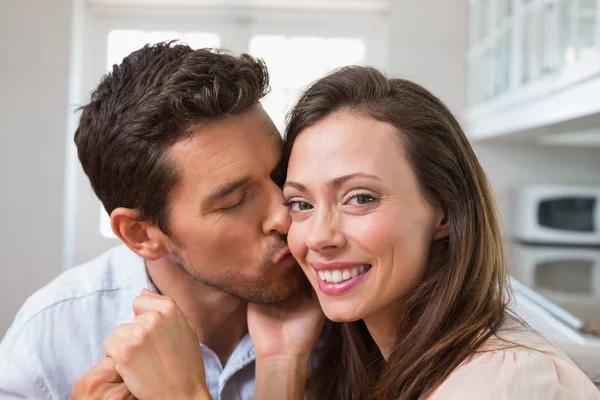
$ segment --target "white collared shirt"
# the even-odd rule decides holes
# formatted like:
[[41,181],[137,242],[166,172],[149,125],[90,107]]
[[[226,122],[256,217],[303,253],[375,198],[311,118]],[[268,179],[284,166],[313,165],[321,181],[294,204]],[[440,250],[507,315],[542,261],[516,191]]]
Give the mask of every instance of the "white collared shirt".
[[[133,319],[132,301],[145,288],[152,290],[153,286],[150,281],[143,260],[121,244],[88,263],[66,271],[49,284],[35,293],[26,301],[0,344],[0,399],[70,399],[72,386],[92,366],[105,358],[102,344],[105,339],[110,336],[117,325]],[[253,344],[247,334],[238,345],[224,367],[213,350],[201,344],[208,388],[213,399],[230,400],[252,399],[254,394],[255,354]]]

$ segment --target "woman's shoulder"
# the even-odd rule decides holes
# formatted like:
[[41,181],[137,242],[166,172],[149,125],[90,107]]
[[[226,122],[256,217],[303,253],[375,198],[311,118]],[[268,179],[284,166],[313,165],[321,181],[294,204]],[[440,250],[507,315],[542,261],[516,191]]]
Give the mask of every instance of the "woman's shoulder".
[[600,400],[600,393],[586,375],[559,349],[526,327],[511,324],[486,341],[481,348],[464,361],[442,384],[433,394],[431,400],[477,399],[512,400],[537,399],[560,400],[582,399]]

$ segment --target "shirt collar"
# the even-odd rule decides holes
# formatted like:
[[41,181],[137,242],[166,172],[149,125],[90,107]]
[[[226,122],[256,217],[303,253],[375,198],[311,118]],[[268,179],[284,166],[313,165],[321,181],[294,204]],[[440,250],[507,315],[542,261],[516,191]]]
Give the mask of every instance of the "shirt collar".
[[130,322],[134,317],[132,306],[133,301],[141,292],[143,288],[157,292],[152,284],[146,268],[144,259],[134,253],[124,245],[115,255],[111,262],[116,263],[116,270],[122,270],[124,275],[124,282],[122,287],[123,291],[123,301],[120,307],[119,316],[117,322],[119,324]]

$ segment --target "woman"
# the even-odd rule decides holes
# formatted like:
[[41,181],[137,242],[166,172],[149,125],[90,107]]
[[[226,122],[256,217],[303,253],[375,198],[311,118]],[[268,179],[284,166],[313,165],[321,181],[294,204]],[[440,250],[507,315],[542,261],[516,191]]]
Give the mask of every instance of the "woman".
[[346,67],[314,83],[306,90],[288,117],[286,140],[288,170],[284,193],[293,220],[288,237],[289,246],[315,290],[325,315],[333,322],[308,389],[316,399],[599,399],[600,395],[586,376],[564,355],[507,314],[508,285],[498,219],[492,193],[484,173],[458,122],[437,98],[418,85],[405,80],[388,79],[375,69],[364,67]]

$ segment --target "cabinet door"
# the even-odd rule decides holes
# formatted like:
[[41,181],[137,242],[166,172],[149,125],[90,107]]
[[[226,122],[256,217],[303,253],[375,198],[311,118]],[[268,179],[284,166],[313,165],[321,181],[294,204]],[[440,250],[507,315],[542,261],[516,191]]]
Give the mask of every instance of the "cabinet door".
[[518,39],[519,43],[521,65],[519,70],[520,72],[520,83],[525,84],[538,78],[540,74],[541,56],[540,36],[538,26],[538,17],[531,6],[523,12],[520,18],[521,27],[520,28],[521,35]]
[[600,52],[598,48],[598,28],[600,16],[598,12],[598,0],[578,0],[576,11],[577,11],[575,23],[576,23],[575,44],[579,59],[584,60],[592,58],[597,58]]
[[575,64],[581,64],[598,58],[597,37],[598,15],[597,8],[598,0],[557,0],[557,22],[556,41],[557,69],[563,70]]

